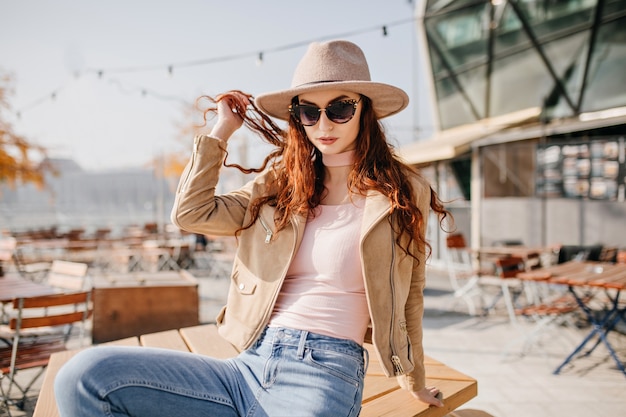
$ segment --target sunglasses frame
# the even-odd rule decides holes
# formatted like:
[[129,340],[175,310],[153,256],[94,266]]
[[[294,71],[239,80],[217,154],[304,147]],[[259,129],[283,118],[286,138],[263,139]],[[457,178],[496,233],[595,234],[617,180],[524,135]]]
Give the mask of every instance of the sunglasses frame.
[[[347,99],[337,100],[330,103],[324,108],[321,108],[311,104],[302,104],[295,102],[289,106],[289,111],[296,121],[302,125],[308,127],[316,125],[320,120],[322,111],[325,113],[327,118],[332,122],[336,124],[344,124],[352,120],[356,112],[358,103],[361,102],[362,97],[357,100],[355,99]],[[349,103],[352,108],[352,113],[348,119],[344,121],[339,121],[333,120],[335,116],[328,116],[334,114],[327,111],[330,107],[339,103]],[[304,107],[309,107],[317,110],[317,117],[313,124],[306,124],[302,122],[300,109]]]

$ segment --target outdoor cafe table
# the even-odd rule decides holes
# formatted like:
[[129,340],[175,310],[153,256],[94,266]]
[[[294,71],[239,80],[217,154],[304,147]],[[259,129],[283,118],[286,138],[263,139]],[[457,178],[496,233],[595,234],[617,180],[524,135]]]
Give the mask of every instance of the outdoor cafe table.
[[11,303],[14,299],[22,297],[29,297],[47,295],[55,293],[55,289],[49,286],[26,279],[17,274],[6,274],[0,278],[0,324],[4,323],[8,320],[6,308],[7,304]]
[[[584,312],[592,327],[591,331],[566,359],[555,369],[554,374],[557,374],[581,352],[594,336],[598,337],[597,341],[584,355],[589,355],[602,342],[607,348],[610,355],[616,363],[618,368],[626,375],[626,370],[607,338],[608,333],[615,328],[618,321],[625,319],[626,307],[620,307],[619,298],[621,293],[626,287],[626,264],[616,264],[593,262],[570,261],[565,263],[518,274],[517,278],[553,284],[563,284],[568,286],[568,290],[574,297],[580,308]],[[610,307],[599,317],[585,301],[582,292],[586,289],[597,289],[604,290],[610,302]]]
[[[383,416],[404,417],[443,417],[467,402],[477,395],[477,381],[470,377],[430,357],[425,358],[427,385],[435,385],[443,392],[444,407],[432,407],[420,402],[407,391],[400,389],[396,379],[385,376],[371,345],[366,344],[370,360],[366,375],[363,395],[361,417],[379,417]],[[237,355],[236,350],[217,333],[217,328],[213,323],[142,335],[138,337],[132,337],[108,343],[116,345],[157,347],[192,352],[218,358],[227,358]],[[54,398],[53,387],[54,378],[60,368],[77,350],[54,353],[50,360],[44,379],[33,417],[58,417],[58,412]],[[179,414],[184,415],[184,410]]]
[[480,266],[478,270],[480,278],[476,280],[474,285],[479,287],[481,293],[480,286],[489,281],[493,286],[495,284],[501,287],[499,294],[495,296],[486,310],[494,308],[496,303],[501,299],[504,301],[511,325],[517,325],[517,317],[515,313],[514,298],[510,291],[509,286],[512,281],[513,275],[506,276],[503,272],[499,274],[496,267],[497,261],[511,257],[519,258],[524,270],[528,271],[540,264],[542,255],[553,251],[553,247],[533,247],[521,245],[506,245],[502,246],[484,246],[471,251],[477,256]]
[[55,289],[42,283],[38,283],[24,278],[16,274],[6,274],[0,278],[0,304],[10,302],[15,298],[36,296],[52,294],[56,292]]
[[541,262],[541,256],[545,254],[550,254],[554,253],[555,247],[551,246],[543,246],[539,247],[519,245],[510,245],[506,246],[487,246],[481,247],[476,250],[479,260],[488,261],[491,259],[500,257],[513,256],[521,258],[524,262],[526,269],[528,270],[534,267]]
[[92,337],[93,343],[100,343],[159,331],[192,326],[199,324],[199,284],[197,279],[185,269],[180,271],[138,272],[120,274],[116,273],[97,274],[93,276],[93,320]]

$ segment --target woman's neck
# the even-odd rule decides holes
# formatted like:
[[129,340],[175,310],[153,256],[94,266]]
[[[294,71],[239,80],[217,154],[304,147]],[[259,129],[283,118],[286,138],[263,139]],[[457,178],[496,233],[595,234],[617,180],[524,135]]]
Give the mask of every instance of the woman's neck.
[[324,181],[326,192],[321,202],[324,205],[332,205],[343,204],[349,202],[350,196],[348,185],[348,177],[353,165],[355,152],[354,149],[337,154],[323,154],[322,159],[325,168],[326,174]]
[[335,154],[322,154],[322,161],[325,167],[332,167],[349,166],[353,164],[355,155],[355,150],[350,150]]

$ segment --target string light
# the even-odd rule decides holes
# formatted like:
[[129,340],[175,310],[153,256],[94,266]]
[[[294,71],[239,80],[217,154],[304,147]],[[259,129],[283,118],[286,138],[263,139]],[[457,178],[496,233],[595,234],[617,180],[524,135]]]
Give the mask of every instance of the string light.
[[[261,66],[267,53],[273,53],[285,51],[309,45],[312,41],[322,41],[334,39],[344,39],[370,32],[381,31],[381,25],[373,27],[312,39],[305,40],[260,51],[250,52],[216,57],[198,60],[183,62],[167,65],[166,69],[169,76],[173,76],[174,68],[183,68],[197,66],[208,65],[243,59],[253,56],[257,66]],[[149,71],[162,70],[163,65],[156,65],[152,66],[145,66],[92,69],[85,70],[85,73],[92,73],[96,74],[98,79],[103,79],[105,74],[146,72]],[[47,100],[55,100],[58,92],[62,91],[62,87],[47,95],[20,109],[14,112],[19,119],[25,111],[41,104]],[[388,37],[388,28],[409,23],[416,21],[415,17],[405,19],[389,23],[382,26],[382,33],[383,37]],[[155,92],[151,92],[144,88],[139,89],[142,96],[152,96],[160,99],[173,100],[183,100],[179,98],[161,95]],[[112,80],[116,83],[121,87],[119,80]],[[79,79],[79,74],[75,74],[75,79]]]

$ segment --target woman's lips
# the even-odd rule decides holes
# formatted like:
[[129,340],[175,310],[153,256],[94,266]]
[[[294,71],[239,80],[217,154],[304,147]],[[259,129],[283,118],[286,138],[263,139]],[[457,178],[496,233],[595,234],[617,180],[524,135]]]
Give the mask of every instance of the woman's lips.
[[334,137],[321,137],[317,139],[321,144],[328,145],[332,144],[338,140],[338,138]]

